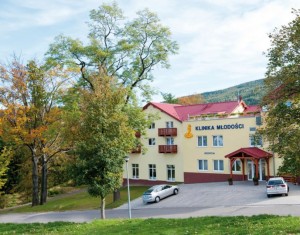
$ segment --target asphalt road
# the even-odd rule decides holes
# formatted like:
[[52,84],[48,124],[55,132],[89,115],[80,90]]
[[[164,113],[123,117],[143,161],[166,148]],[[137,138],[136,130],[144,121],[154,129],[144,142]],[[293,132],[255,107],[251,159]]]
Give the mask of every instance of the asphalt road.
[[[265,183],[261,182],[259,186],[254,186],[252,182],[234,182],[234,185],[230,186],[226,183],[188,184],[179,185],[180,191],[178,195],[169,197],[157,203],[151,203],[144,205],[141,198],[131,201],[131,212],[132,218],[184,218],[206,216],[235,216],[239,215],[248,216],[262,214],[285,215],[300,216],[300,186],[290,184],[290,192],[288,197],[284,196],[275,196],[267,198],[265,192]],[[100,218],[100,210],[90,210],[88,211],[73,211],[59,212],[37,213],[18,213],[4,214],[0,215],[0,223],[28,223],[39,222],[44,223],[58,221],[83,222],[88,222]],[[128,204],[125,204],[116,209],[106,210],[106,218],[128,218]]]

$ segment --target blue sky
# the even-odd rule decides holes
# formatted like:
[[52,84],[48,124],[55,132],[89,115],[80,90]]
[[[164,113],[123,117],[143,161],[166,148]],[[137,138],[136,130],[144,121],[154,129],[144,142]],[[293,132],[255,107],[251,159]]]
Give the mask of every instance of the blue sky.
[[[158,68],[154,71],[155,79],[152,86],[163,92],[171,93],[177,96],[181,96],[227,88],[238,84],[263,78],[267,64],[267,58],[263,54],[270,46],[268,35],[275,27],[279,28],[292,20],[294,16],[291,12],[292,8],[300,9],[300,0],[161,0],[116,0],[128,18],[133,18],[138,10],[147,8],[157,13],[163,24],[168,26],[171,30],[173,39],[177,41],[180,47],[179,54],[170,58],[171,68],[167,70]],[[0,5],[0,62],[6,62],[14,52],[25,60],[33,58],[42,59],[49,45],[57,35],[61,34],[85,40],[88,30],[86,23],[89,18],[89,11],[108,1],[94,0],[1,0]],[[161,101],[161,96],[155,96],[153,101]]]

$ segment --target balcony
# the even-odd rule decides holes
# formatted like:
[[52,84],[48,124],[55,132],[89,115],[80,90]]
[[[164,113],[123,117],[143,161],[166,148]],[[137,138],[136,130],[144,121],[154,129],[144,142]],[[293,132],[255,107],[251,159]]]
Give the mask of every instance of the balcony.
[[177,128],[158,128],[158,135],[161,136],[177,136]]
[[141,153],[141,146],[139,146],[137,147],[130,152],[132,153]]
[[159,145],[159,153],[177,153],[177,145]]

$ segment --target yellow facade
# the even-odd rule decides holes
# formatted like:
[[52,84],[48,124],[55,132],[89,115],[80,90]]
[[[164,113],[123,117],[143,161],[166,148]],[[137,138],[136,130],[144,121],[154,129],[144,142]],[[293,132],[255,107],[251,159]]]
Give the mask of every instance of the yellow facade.
[[[251,142],[251,138],[262,123],[257,123],[257,118],[260,118],[260,114],[244,115],[243,116],[239,105],[230,115],[192,116],[185,120],[181,120],[160,109],[151,104],[143,111],[149,113],[156,114],[160,118],[154,122],[151,129],[147,129],[147,136],[142,136],[141,140],[145,149],[145,153],[131,153],[129,163],[129,177],[133,180],[143,183],[147,181],[164,182],[172,181],[189,183],[196,182],[204,182],[225,181],[229,176],[231,171],[230,160],[224,156],[242,148],[252,147]],[[171,121],[173,124],[172,128],[176,128],[177,132],[177,136],[159,136],[159,128],[167,128]],[[280,164],[280,160],[276,157],[272,157],[269,162],[269,170],[271,176],[277,174],[277,169]],[[254,176],[254,171],[253,164],[248,160],[245,164],[245,175],[244,180],[251,180]],[[177,152],[165,153],[159,153],[159,145],[177,145]],[[267,175],[267,165],[261,159],[259,172],[260,180],[264,180]],[[242,170],[237,167],[238,171],[233,171],[234,176],[242,175]],[[257,146],[266,151],[267,144],[263,142],[263,146]],[[152,176],[154,170],[157,175]],[[155,165],[155,170],[148,168],[153,168]],[[176,175],[172,176],[173,172]]]
[[[183,130],[179,127],[183,124],[178,121],[171,118],[166,113],[160,112],[156,109],[151,106],[145,111],[151,113],[157,113],[161,119],[155,121],[155,129],[147,129],[147,136],[141,136],[142,140],[146,153],[144,154],[130,154],[130,159],[129,163],[134,164],[139,164],[139,179],[149,180],[149,164],[155,164],[157,173],[156,180],[167,181],[167,171],[166,169],[167,165],[175,165],[175,179],[179,182],[183,182],[184,161],[182,149],[179,148],[177,154],[168,154],[158,153],[158,145],[165,145],[166,141],[164,137],[158,137],[158,128],[166,128],[166,121],[173,121],[173,125],[178,128],[177,131],[177,137],[174,136],[175,142],[178,146],[182,145],[182,139],[180,136],[184,135]],[[149,138],[155,138],[155,145],[151,146],[149,144]],[[133,178],[132,173],[129,177]],[[128,171],[131,173],[133,171]]]

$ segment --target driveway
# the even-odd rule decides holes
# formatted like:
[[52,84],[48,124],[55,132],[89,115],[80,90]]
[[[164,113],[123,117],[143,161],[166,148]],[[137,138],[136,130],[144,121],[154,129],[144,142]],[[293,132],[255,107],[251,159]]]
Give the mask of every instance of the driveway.
[[[265,192],[266,183],[263,180],[258,186],[254,186],[252,182],[247,181],[243,182],[239,181],[230,186],[229,186],[227,182],[191,184],[183,184],[179,185],[179,194],[175,196],[171,196],[162,200],[158,203],[149,203],[144,205],[141,197],[131,202],[131,209],[154,208],[179,208],[184,207],[200,208],[223,207],[253,205],[300,205],[300,186],[289,184],[290,189],[289,196],[274,196],[268,199]],[[126,204],[118,208],[124,209],[129,206]]]
[[[265,182],[260,182],[260,185],[254,186],[252,182],[234,182],[234,185],[230,186],[225,182],[217,183],[185,184],[179,185],[180,191],[178,195],[169,197],[160,201],[159,203],[153,203],[143,204],[141,197],[131,201],[131,210],[132,218],[185,218],[205,216],[236,216],[240,215],[247,216],[262,214],[285,215],[300,216],[300,186],[290,184],[290,189],[289,196],[274,196],[268,199],[265,192]],[[100,214],[99,210],[89,210],[87,211],[73,211],[59,212],[37,213],[28,213],[4,214],[0,215],[0,223],[30,223],[37,222],[44,223],[58,221],[83,222],[88,222],[100,218]],[[128,205],[127,203],[116,209],[106,210],[106,218],[128,218]]]

